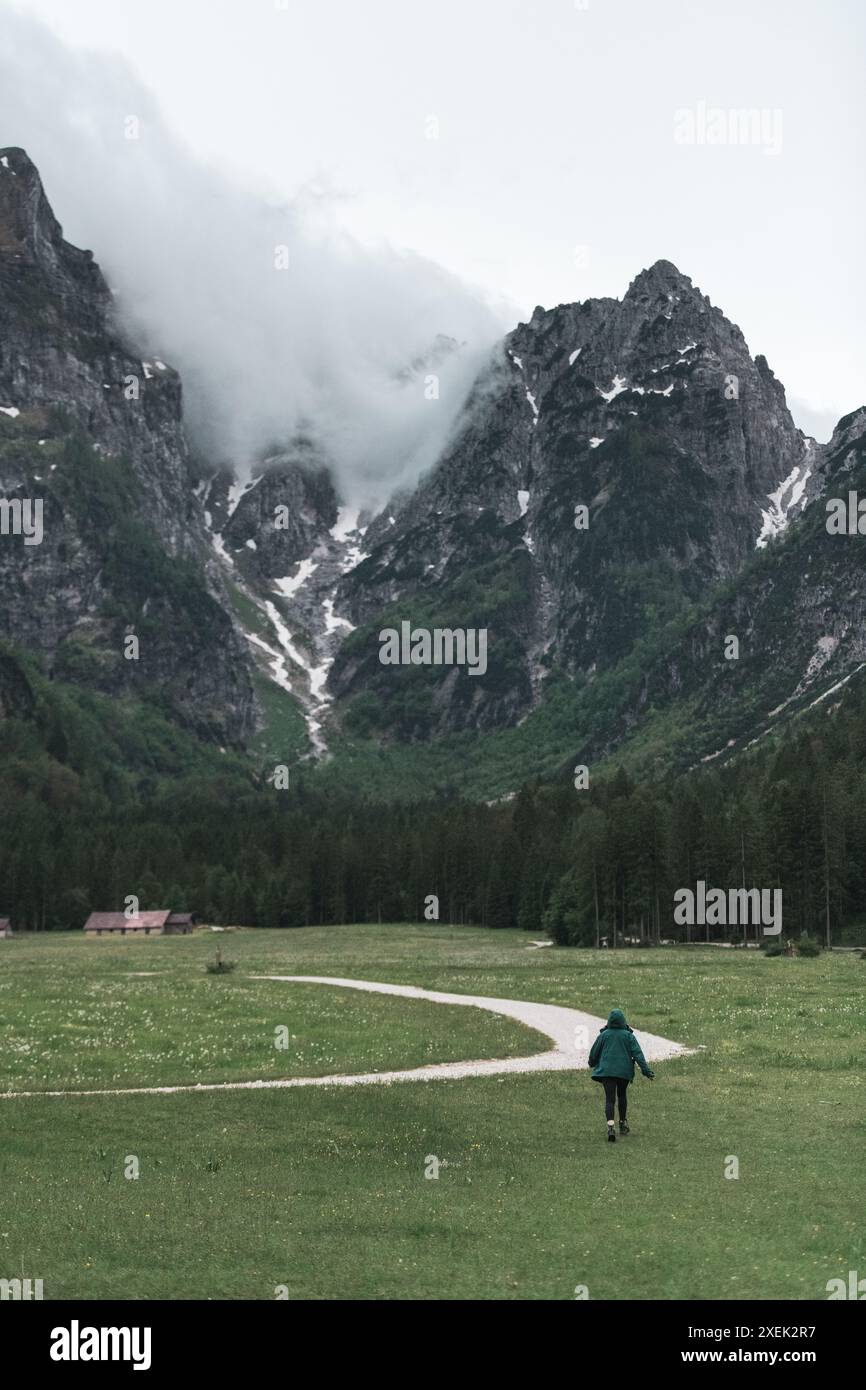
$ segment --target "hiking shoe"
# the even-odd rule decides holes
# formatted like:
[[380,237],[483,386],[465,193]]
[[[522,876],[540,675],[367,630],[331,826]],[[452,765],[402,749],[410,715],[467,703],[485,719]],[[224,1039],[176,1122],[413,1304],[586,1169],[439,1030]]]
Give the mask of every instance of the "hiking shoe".
[[611,1123],[608,1127],[607,1138],[609,1142],[616,1142],[616,1135],[614,1126]]
[[619,1125],[620,1135],[626,1135],[630,1132],[628,1124],[624,1121],[620,1120]]

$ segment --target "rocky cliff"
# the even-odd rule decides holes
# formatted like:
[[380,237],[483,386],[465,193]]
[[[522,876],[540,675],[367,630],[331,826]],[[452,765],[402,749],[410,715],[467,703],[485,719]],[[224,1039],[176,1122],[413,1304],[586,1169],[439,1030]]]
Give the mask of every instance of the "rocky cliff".
[[16,514],[10,510],[0,543],[0,634],[8,643],[40,653],[49,674],[113,694],[157,700],[191,729],[209,739],[241,744],[254,728],[255,708],[245,647],[227,611],[221,575],[209,545],[201,504],[194,492],[183,425],[180,379],[158,356],[145,357],[127,341],[115,321],[110,290],[91,254],[68,244],[46,198],[37,170],[22,149],[0,150],[0,497],[41,509],[41,538],[16,533]]
[[[721,736],[733,748],[759,720],[765,686],[784,693],[784,710],[805,669],[828,682],[856,667],[857,585],[844,641],[831,631],[815,594],[835,592],[841,551],[820,551],[821,585],[797,538],[816,525],[812,502],[824,496],[844,457],[852,459],[851,420],[829,446],[819,446],[794,426],[782,387],[761,355],[752,356],[741,330],[669,262],[660,261],[636,277],[621,300],[602,299],[537,311],[502,343],[478,379],[441,461],[410,495],[397,498],[378,515],[334,523],[335,498],[322,487],[328,460],[286,461],[269,477],[242,490],[219,538],[237,572],[279,612],[276,647],[289,654],[285,670],[304,699],[312,691],[318,751],[335,738],[428,745],[457,736],[521,729],[527,757],[533,738],[546,753],[551,731],[544,712],[554,689],[558,723],[554,746],[574,749],[591,758],[611,753],[649,716],[689,698],[681,757],[712,756]],[[452,667],[382,667],[379,632],[404,620],[420,627],[480,627],[489,633],[488,671],[478,680]],[[279,545],[269,539],[274,505],[297,495],[301,521]],[[738,625],[744,634],[741,664],[730,673],[718,641]],[[788,605],[778,629],[771,630],[769,593],[784,594]],[[742,607],[761,589],[767,617],[747,621]]]
[[[430,706],[438,730],[518,720],[541,700],[544,676],[555,667],[583,681],[622,659],[648,627],[675,615],[737,571],[807,500],[817,458],[816,448],[793,424],[781,387],[761,356],[752,359],[742,333],[671,265],[661,261],[637,277],[622,300],[595,300],[536,313],[507,339],[467,404],[462,428],[433,474],[385,526],[380,519],[366,536],[367,559],[341,582],[338,601],[356,624],[377,624],[382,613],[439,596],[442,618],[464,611],[468,576],[475,575],[478,598],[470,616],[490,629],[491,677],[465,701],[466,684],[443,672]],[[376,673],[375,657],[356,634],[336,659],[331,685],[343,698],[370,681],[385,695],[390,672]]]

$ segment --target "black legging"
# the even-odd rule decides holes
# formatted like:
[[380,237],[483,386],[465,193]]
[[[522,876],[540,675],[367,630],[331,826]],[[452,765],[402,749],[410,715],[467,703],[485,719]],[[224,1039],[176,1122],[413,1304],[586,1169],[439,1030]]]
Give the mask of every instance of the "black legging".
[[627,1111],[627,1094],[628,1080],[621,1078],[601,1078],[605,1094],[605,1113],[607,1121],[614,1121],[614,1106],[615,1098],[618,1104],[620,1122],[625,1122]]

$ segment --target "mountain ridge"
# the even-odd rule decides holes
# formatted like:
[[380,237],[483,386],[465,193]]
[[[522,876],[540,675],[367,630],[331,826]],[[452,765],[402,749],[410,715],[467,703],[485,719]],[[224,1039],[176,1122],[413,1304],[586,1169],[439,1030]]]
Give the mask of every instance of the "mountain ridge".
[[[277,762],[395,760],[429,749],[441,786],[490,742],[522,747],[517,765],[526,771],[534,737],[549,776],[575,756],[608,758],[649,718],[687,721],[670,743],[682,760],[726,756],[866,661],[859,637],[866,579],[846,580],[842,550],[822,538],[815,500],[861,477],[864,410],[845,415],[826,446],[811,440],[794,424],[780,383],[761,354],[752,357],[742,332],[671,261],[659,260],[635,275],[623,296],[537,309],[498,344],[475,382],[440,458],[416,487],[373,515],[346,506],[321,441],[303,435],[283,441],[239,477],[192,449],[184,431],[180,378],[160,356],[141,357],[128,341],[92,253],[69,246],[24,150],[0,150],[0,482],[7,497],[45,493],[46,543],[29,549],[4,536],[0,553],[1,637],[46,659],[51,676],[123,698],[146,696],[204,739]],[[422,626],[489,630],[488,668],[481,680],[453,668],[382,667],[377,632],[406,619]],[[744,664],[728,669],[718,648],[726,630],[741,629]],[[445,335],[407,375],[417,377],[459,346]],[[123,662],[122,643],[136,628],[146,640],[147,661]],[[816,600],[812,565],[841,606],[837,620]],[[773,597],[783,585],[793,597],[783,641]],[[483,789],[508,791],[493,772]]]

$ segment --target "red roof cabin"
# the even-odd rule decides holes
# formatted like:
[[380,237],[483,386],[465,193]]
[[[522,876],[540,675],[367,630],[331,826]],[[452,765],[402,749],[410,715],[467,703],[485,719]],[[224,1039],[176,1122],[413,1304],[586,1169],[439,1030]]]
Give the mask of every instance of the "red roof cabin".
[[139,911],[135,916],[128,917],[122,912],[92,912],[84,925],[85,935],[92,936],[132,935],[137,936],[190,934],[195,919],[192,913],[173,913],[169,910]]

